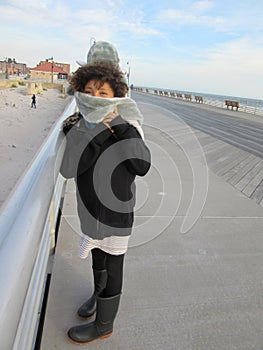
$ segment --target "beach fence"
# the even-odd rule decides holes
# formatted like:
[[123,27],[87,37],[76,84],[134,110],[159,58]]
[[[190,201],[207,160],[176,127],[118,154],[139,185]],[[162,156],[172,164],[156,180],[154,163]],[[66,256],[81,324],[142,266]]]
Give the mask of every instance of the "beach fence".
[[75,112],[76,108],[75,100],[67,108],[32,162],[9,197],[1,208],[0,217],[0,278],[1,282],[0,293],[0,349],[29,350],[34,349],[38,333],[43,302],[50,278],[49,267],[50,259],[55,248],[56,229],[60,214],[60,205],[64,195],[65,179],[60,175],[59,171],[65,147],[65,138],[61,128],[62,121],[68,116]]
[[213,106],[219,108],[227,109],[235,111],[240,111],[246,113],[263,116],[263,100],[248,99],[242,98],[225,96],[221,95],[213,95],[196,93],[182,92],[174,90],[163,89],[157,88],[141,87],[133,86],[132,89],[136,91],[167,97],[174,98],[181,101],[189,102],[194,103],[198,103]]

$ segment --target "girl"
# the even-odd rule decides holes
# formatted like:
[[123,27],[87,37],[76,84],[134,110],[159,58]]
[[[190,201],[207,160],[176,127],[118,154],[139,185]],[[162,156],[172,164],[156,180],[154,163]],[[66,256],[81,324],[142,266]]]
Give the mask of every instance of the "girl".
[[150,152],[143,140],[142,123],[142,116],[134,101],[126,96],[128,89],[125,79],[118,66],[108,62],[93,62],[78,69],[72,77],[70,84],[75,96],[79,111],[64,122],[63,129],[67,139],[67,143],[61,170],[62,175],[68,178],[74,177],[76,183],[78,211],[83,235],[80,244],[80,258],[86,258],[91,250],[94,281],[94,294],[78,309],[78,316],[85,318],[89,318],[96,312],[95,322],[73,327],[67,332],[71,341],[82,344],[101,338],[109,337],[113,330],[113,323],[118,310],[122,288],[123,274],[123,264],[133,223],[133,211],[135,203],[135,175],[144,176],[150,168]]

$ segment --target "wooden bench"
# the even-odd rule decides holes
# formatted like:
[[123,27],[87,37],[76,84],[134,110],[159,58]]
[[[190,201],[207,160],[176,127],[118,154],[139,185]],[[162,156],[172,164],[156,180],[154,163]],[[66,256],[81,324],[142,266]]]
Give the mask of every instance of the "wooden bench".
[[201,103],[203,103],[203,97],[201,96],[195,96],[195,98],[196,102]]
[[185,99],[189,101],[193,100],[192,99],[192,98],[191,94],[184,94]]
[[228,110],[230,106],[231,108],[232,106],[232,111],[234,107],[235,107],[238,112],[239,104],[239,102],[238,101],[226,100],[225,99],[225,104],[227,107]]

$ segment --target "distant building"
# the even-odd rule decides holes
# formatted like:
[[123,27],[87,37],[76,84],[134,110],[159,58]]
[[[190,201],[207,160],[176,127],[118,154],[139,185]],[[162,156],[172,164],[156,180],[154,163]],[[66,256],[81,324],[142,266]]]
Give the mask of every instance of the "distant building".
[[29,70],[26,64],[24,63],[18,63],[15,58],[11,59],[12,58],[7,58],[6,60],[2,61],[0,61],[0,73],[4,74],[7,78],[10,75],[15,75],[19,76],[28,74]]
[[42,61],[34,68],[30,68],[30,78],[33,80],[49,81],[54,82],[60,79],[67,79],[69,74],[70,69],[70,65],[68,64],[58,63],[54,62],[50,62],[46,60],[47,61]]
[[[64,63],[54,62],[55,65],[60,68],[69,75],[70,75],[70,64]],[[46,60],[44,61],[40,61],[39,65],[47,62]]]

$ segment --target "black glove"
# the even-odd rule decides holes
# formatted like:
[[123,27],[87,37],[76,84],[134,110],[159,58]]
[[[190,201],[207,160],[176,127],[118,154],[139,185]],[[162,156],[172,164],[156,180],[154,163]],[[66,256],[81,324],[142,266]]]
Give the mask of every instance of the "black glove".
[[66,135],[74,125],[78,123],[82,118],[82,115],[78,112],[75,113],[64,120],[62,127],[62,129],[65,134]]

